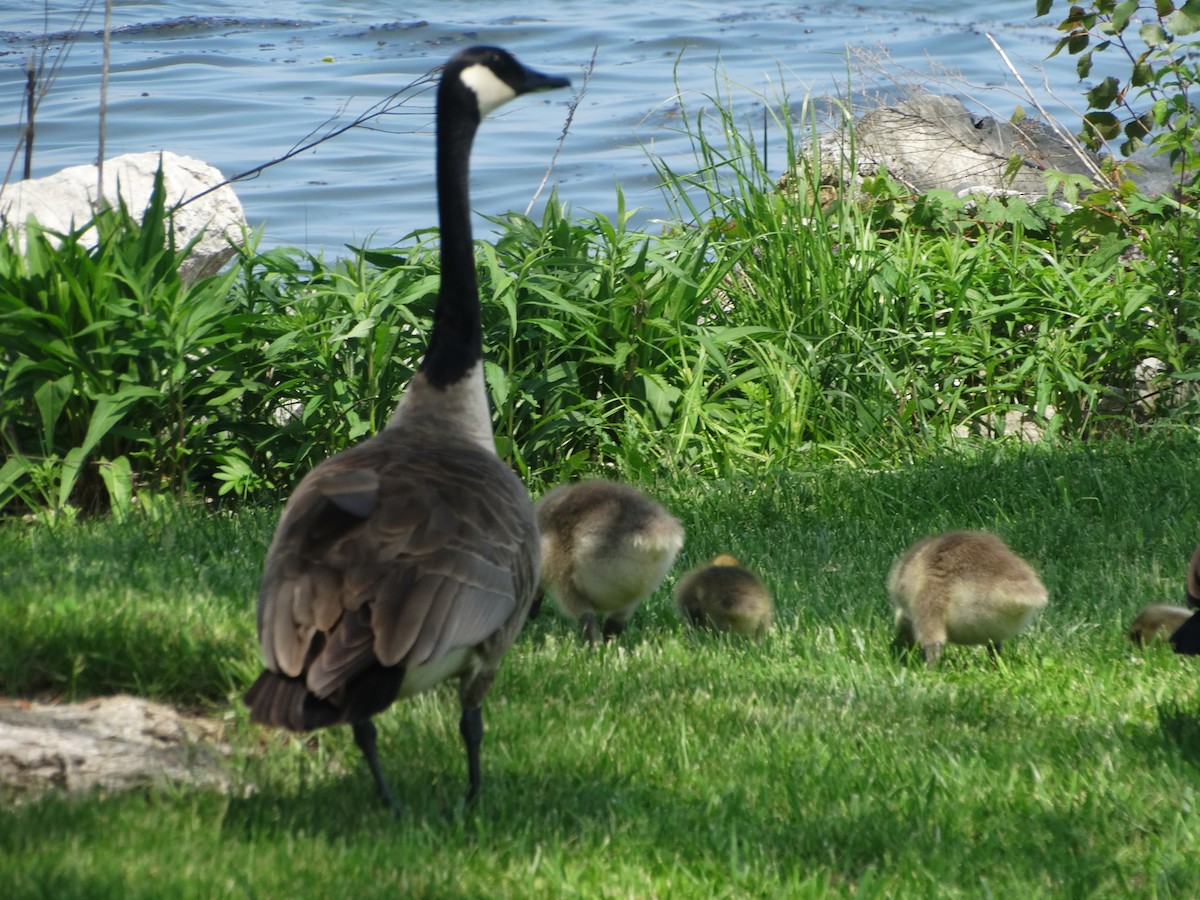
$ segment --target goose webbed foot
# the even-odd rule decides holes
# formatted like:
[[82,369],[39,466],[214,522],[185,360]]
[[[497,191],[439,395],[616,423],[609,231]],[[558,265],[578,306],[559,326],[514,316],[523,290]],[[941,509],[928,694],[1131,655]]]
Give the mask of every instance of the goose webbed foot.
[[395,799],[384,777],[379,763],[376,745],[377,729],[369,718],[353,724],[352,729],[354,738],[364,757],[375,781],[381,800],[388,806],[395,817],[400,818],[402,814],[402,808]]
[[594,614],[590,613],[585,613],[580,619],[580,625],[581,635],[590,648],[594,648],[599,641],[600,637],[600,631]]
[[943,643],[939,641],[926,644],[923,647],[926,663],[929,668],[935,668],[939,660],[943,647]]
[[608,617],[604,624],[602,632],[604,641],[608,641],[621,635],[625,629],[627,623],[623,620],[612,617]]
[[468,773],[468,789],[465,799],[466,806],[473,805],[479,793],[481,784],[480,751],[483,734],[482,707],[476,706],[463,709],[460,719],[459,728],[466,749]]

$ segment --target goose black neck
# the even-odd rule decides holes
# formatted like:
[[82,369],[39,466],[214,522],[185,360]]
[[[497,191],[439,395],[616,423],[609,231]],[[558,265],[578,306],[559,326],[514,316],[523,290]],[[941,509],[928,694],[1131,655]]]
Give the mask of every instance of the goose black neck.
[[435,387],[445,387],[460,379],[482,358],[482,335],[470,213],[469,188],[469,156],[480,116],[473,92],[456,77],[443,77],[437,95],[437,184],[440,238],[440,289],[429,346],[420,369]]

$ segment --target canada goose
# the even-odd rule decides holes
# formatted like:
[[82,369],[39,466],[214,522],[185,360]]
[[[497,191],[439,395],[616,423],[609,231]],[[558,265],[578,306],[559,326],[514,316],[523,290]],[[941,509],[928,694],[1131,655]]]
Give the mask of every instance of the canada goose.
[[[1194,612],[1188,619],[1181,623],[1169,639],[1175,652],[1185,655],[1200,655],[1200,612]],[[1200,545],[1198,545],[1191,558],[1186,578],[1185,592],[1189,606],[1194,610],[1200,609]]]
[[919,644],[930,667],[935,664],[945,643],[988,644],[997,653],[1002,641],[1018,634],[1047,603],[1047,592],[1034,570],[993,534],[976,531],[955,531],[925,538],[914,545],[895,562],[887,578],[888,595],[895,605],[896,647],[902,651]]
[[285,506],[266,559],[259,589],[257,621],[265,669],[245,696],[252,721],[299,731],[349,722],[383,801],[398,815],[400,809],[381,772],[372,717],[401,697],[409,697],[454,676],[459,677],[460,729],[467,753],[469,803],[480,788],[479,753],[483,730],[481,705],[505,652],[524,624],[536,586],[539,552],[533,507],[524,485],[496,453],[482,371],[482,338],[468,195],[469,153],[481,116],[520,94],[570,85],[567,80],[528,70],[501,48],[473,47],[457,54],[445,65],[437,93],[437,183],[440,230],[441,286],[426,354],[382,432],[322,462],[302,479]]
[[563,612],[580,622],[583,636],[591,646],[598,640],[597,614],[607,614],[603,626],[604,639],[620,634],[637,607],[664,579],[684,541],[684,527],[660,505],[632,486],[605,480],[591,480],[552,488],[535,505],[541,540],[540,592],[551,592]]
[[1193,611],[1182,607],[1159,604],[1150,604],[1143,608],[1130,624],[1129,637],[1135,644],[1143,645],[1157,639],[1168,640],[1183,623],[1193,615]]
[[680,616],[690,624],[755,638],[761,637],[771,625],[774,610],[770,594],[757,576],[729,554],[719,554],[707,565],[690,571],[680,579],[675,588],[675,599]]

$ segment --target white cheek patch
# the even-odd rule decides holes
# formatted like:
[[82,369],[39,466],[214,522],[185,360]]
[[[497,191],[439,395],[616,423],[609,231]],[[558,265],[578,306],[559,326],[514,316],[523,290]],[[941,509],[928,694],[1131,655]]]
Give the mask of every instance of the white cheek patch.
[[487,66],[480,64],[474,64],[464,69],[460,75],[461,81],[475,93],[481,116],[485,116],[503,104],[515,98],[516,92]]

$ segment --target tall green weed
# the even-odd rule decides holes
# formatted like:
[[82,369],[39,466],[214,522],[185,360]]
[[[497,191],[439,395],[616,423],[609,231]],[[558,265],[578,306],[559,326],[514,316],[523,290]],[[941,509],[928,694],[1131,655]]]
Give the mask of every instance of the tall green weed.
[[124,206],[99,210],[93,220],[63,234],[30,223],[23,253],[13,239],[0,241],[0,433],[7,459],[0,469],[0,508],[17,497],[29,507],[126,509],[136,488],[184,494],[193,487],[192,466],[211,453],[228,423],[226,414],[244,390],[240,359],[228,353],[242,327],[227,299],[232,272],[186,286],[176,270],[192,247],[175,247],[160,173],[141,225]]

